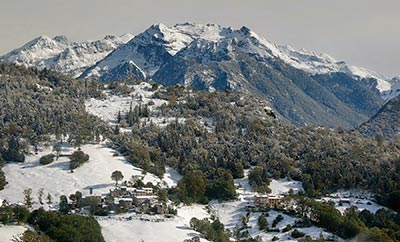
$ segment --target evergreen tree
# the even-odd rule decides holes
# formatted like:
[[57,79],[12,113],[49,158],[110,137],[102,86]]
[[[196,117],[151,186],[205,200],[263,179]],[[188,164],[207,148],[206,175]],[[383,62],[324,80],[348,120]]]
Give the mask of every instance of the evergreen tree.
[[61,197],[60,195],[59,211],[64,214],[67,214],[69,211],[69,207],[67,197],[64,195],[62,195]]
[[53,150],[56,154],[56,158],[58,161],[59,156],[61,152],[61,144],[58,142],[54,144],[53,149]]
[[124,176],[123,175],[121,171],[115,170],[117,171],[112,172],[111,177],[111,179],[115,181],[115,186],[119,185],[118,184],[118,181],[122,180]]
[[33,200],[31,195],[32,193],[32,189],[30,188],[23,190],[24,197],[24,201],[25,205],[27,208],[31,208],[33,204]]
[[48,193],[47,196],[47,204],[52,204],[52,197],[50,193]]
[[258,218],[257,223],[259,227],[260,230],[266,230],[268,227],[268,222],[264,215],[262,213]]
[[120,123],[122,119],[121,113],[122,112],[118,111],[117,120],[118,125]]
[[8,146],[7,150],[4,155],[4,159],[7,161],[20,162],[24,162],[25,160],[25,156],[24,154],[18,138],[14,136],[10,136],[9,140],[8,141]]
[[41,205],[43,205],[44,204],[43,199],[44,192],[44,188],[40,188],[37,195],[38,195],[38,200]]

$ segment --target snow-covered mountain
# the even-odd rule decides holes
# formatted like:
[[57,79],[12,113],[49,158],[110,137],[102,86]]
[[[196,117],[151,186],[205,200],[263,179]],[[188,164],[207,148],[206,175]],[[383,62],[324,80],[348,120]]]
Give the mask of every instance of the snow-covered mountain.
[[103,75],[111,71],[117,72],[115,68],[126,63],[134,62],[139,69],[144,73],[147,78],[151,78],[164,63],[165,63],[183,48],[187,46],[196,39],[204,39],[218,41],[222,38],[223,32],[232,30],[216,25],[204,25],[187,23],[168,27],[162,24],[154,25],[142,33],[136,36],[126,44],[121,46],[101,61],[83,73],[81,77],[86,78],[90,77],[103,79]]
[[391,88],[391,82],[383,75],[363,68],[352,66],[342,61],[338,61],[326,54],[319,54],[305,50],[296,50],[289,46],[280,46],[265,39],[246,27],[239,29],[234,29],[213,24],[205,24],[184,23],[169,27],[162,24],[153,25],[149,28],[132,39],[133,35],[128,34],[121,36],[107,36],[101,40],[78,43],[70,42],[65,36],[58,36],[52,39],[46,36],[39,37],[1,57],[0,60],[27,66],[35,66],[39,68],[48,68],[57,70],[75,77],[80,76],[86,78],[90,77],[102,79],[103,74],[111,78],[109,72],[118,73],[118,67],[126,68],[127,64],[139,68],[130,74],[135,73],[150,79],[162,65],[184,48],[189,46],[193,41],[201,39],[214,42],[229,40],[239,43],[242,51],[252,55],[259,60],[264,60],[268,58],[277,58],[294,67],[312,74],[323,74],[335,72],[343,72],[354,77],[367,78],[373,78],[377,80],[376,88],[381,92],[388,92]]
[[94,41],[87,41],[79,43],[69,41],[65,36],[57,36],[52,39],[46,36],[41,36],[37,38],[1,57],[0,60],[26,66],[35,66],[41,69],[46,68],[53,69],[74,77],[78,76],[86,69],[102,59],[119,46],[130,40],[134,35],[126,34],[121,36],[107,36],[103,39]]
[[283,120],[299,125],[322,124],[330,126],[354,127],[367,120],[378,111],[384,100],[394,96],[392,86],[397,86],[395,79],[390,81],[381,74],[338,61],[326,54],[319,54],[305,50],[296,50],[288,46],[280,46],[269,41],[246,27],[238,29],[211,24],[184,23],[169,27],[162,24],[154,25],[134,37],[130,35],[119,37],[109,36],[101,40],[81,43],[72,43],[64,37],[49,38],[43,37],[38,38],[0,58],[2,60],[23,65],[54,69],[75,77],[84,78],[94,78],[104,81],[131,79],[140,79],[151,80],[167,86],[178,84],[200,89],[243,91],[267,99]]
[[289,46],[281,46],[273,43],[265,39],[249,29],[244,27],[238,30],[233,29],[211,24],[206,25],[189,23],[184,23],[170,27],[160,24],[152,26],[148,29],[134,38],[128,43],[119,48],[100,62],[85,72],[81,77],[93,77],[102,79],[102,75],[112,70],[115,72],[115,68],[120,65],[125,63],[134,62],[145,73],[147,78],[151,78],[164,63],[170,58],[174,56],[184,48],[189,46],[195,40],[204,40],[214,42],[219,42],[225,40],[230,40],[239,43],[242,51],[252,55],[261,61],[270,58],[277,58],[294,67],[305,71],[311,74],[323,74],[335,72],[342,72],[350,75],[354,77],[367,78],[375,78],[377,82],[376,88],[382,92],[390,90],[390,84],[385,76],[380,74],[363,68],[352,66],[342,61],[338,61],[326,54],[319,54],[305,50],[296,50]]

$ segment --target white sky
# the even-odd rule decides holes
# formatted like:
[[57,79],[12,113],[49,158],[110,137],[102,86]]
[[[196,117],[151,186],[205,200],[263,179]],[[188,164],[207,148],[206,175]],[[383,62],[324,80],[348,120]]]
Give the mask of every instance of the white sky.
[[250,28],[262,36],[278,44],[288,44],[298,49],[303,48],[317,52],[325,52],[337,59],[347,61],[352,64],[380,72],[388,76],[400,75],[400,0],[255,0],[204,0],[200,1],[184,0],[153,0],[149,1],[121,0],[0,0],[0,54],[4,54],[40,35],[47,35],[51,37],[58,35],[65,35],[72,40],[78,41],[98,39],[108,34],[119,35],[125,33],[138,34],[154,23],[162,23],[169,25],[185,22],[214,23],[238,28],[244,25]]

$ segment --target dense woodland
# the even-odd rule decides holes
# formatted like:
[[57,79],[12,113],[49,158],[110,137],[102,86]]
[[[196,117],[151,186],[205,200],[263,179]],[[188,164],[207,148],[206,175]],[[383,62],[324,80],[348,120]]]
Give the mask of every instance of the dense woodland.
[[[92,97],[101,98],[103,86],[94,81],[78,81],[47,70],[28,69],[0,62],[0,164],[7,162],[24,162],[25,156],[42,141],[48,140],[51,134],[59,140],[64,139],[76,146],[99,139],[100,134],[111,139],[111,146],[126,156],[131,163],[159,176],[164,174],[166,165],[174,167],[184,176],[176,188],[169,191],[170,199],[187,203],[207,203],[210,199],[229,200],[236,197],[233,179],[244,177],[244,169],[250,169],[249,179],[254,189],[260,192],[267,192],[270,178],[286,178],[302,181],[307,197],[316,197],[340,189],[361,188],[377,193],[379,202],[399,211],[400,197],[400,143],[398,138],[386,139],[382,136],[371,138],[362,136],[356,131],[318,127],[307,127],[301,128],[282,124],[273,112],[267,107],[268,103],[241,93],[196,91],[177,86],[164,89],[155,84],[151,87],[155,92],[154,97],[167,100],[168,104],[152,109],[150,104],[132,107],[127,113],[118,113],[119,125],[112,129],[97,118],[86,113],[84,105],[85,99]],[[368,224],[366,220],[361,225],[367,232],[374,228],[389,228],[382,233],[395,241],[400,240],[398,232],[400,222],[396,216],[389,215],[380,223]],[[152,122],[151,117],[171,117],[177,120],[161,128]],[[115,83],[108,87],[122,95],[132,90],[123,84]],[[71,169],[76,168],[86,160],[85,154],[76,153],[76,161]],[[58,215],[36,212],[41,216],[55,216],[57,221],[69,221],[66,216],[59,220]],[[132,127],[132,133],[120,133],[119,126]],[[5,184],[5,175],[0,171],[0,190]],[[220,236],[225,237],[223,228],[219,230]],[[346,225],[346,220],[342,218],[340,226]],[[38,222],[39,229],[47,231],[43,226]],[[341,233],[339,227],[331,232]],[[357,213],[355,219],[363,219]],[[51,236],[51,231],[47,233],[51,238],[58,239]]]

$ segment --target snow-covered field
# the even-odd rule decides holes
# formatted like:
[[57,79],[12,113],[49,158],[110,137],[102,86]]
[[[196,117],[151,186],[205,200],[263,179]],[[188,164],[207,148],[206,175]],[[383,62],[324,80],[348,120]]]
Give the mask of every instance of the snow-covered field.
[[[0,199],[6,199],[8,202],[15,203],[23,201],[23,189],[32,188],[32,195],[38,207],[37,197],[37,193],[40,188],[44,188],[44,199],[49,192],[57,203],[60,196],[74,193],[80,190],[84,196],[89,194],[89,189],[92,188],[95,194],[101,194],[106,193],[115,185],[111,178],[111,173],[116,170],[121,171],[126,181],[133,175],[142,175],[142,170],[133,166],[126,161],[124,157],[118,156],[114,156],[115,151],[100,144],[96,145],[86,145],[81,147],[82,151],[90,155],[90,160],[77,169],[76,168],[72,174],[69,169],[69,159],[65,157],[61,157],[52,163],[44,166],[39,164],[39,158],[43,155],[49,153],[48,149],[36,155],[27,156],[26,163],[9,163],[3,168],[8,182],[4,190],[0,191]],[[154,184],[163,184],[162,180],[150,173],[146,173],[144,179],[144,183],[151,182]],[[168,169],[172,174],[167,174],[166,184],[173,184],[172,182],[176,177],[176,172],[172,169]],[[72,153],[73,148],[64,148],[62,153]]]
[[286,179],[280,179],[278,180],[272,179],[270,184],[269,187],[271,189],[271,193],[274,194],[287,194],[292,190],[294,194],[298,193],[300,191],[304,191],[302,186],[301,182],[292,180],[290,181],[289,181]]
[[[138,242],[143,241],[150,242],[154,241],[155,242],[161,241],[166,242],[180,242],[184,240],[195,236],[199,236],[199,233],[191,229],[189,224],[192,217],[196,217],[200,219],[210,216],[203,205],[194,205],[192,206],[185,206],[178,209],[178,216],[174,218],[168,219],[163,218],[161,215],[151,216],[144,216],[136,217],[128,214],[121,216],[115,216],[104,218],[97,218],[100,225],[101,225],[103,236],[107,242]],[[208,241],[203,239],[200,241]],[[147,220],[153,220],[151,221],[145,221]]]
[[357,207],[361,211],[366,209],[372,213],[374,213],[378,210],[382,208],[387,208],[380,205],[374,202],[373,196],[370,192],[361,190],[348,190],[344,191],[339,191],[321,199],[323,201],[331,201],[335,202],[335,208],[339,210],[343,214],[346,209],[352,206]]
[[11,242],[14,236],[17,236],[23,233],[27,230],[27,228],[22,226],[16,226],[10,225],[8,226],[0,226],[0,242]]

